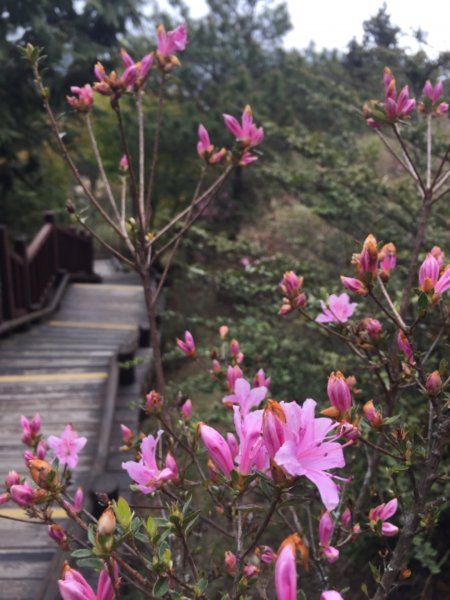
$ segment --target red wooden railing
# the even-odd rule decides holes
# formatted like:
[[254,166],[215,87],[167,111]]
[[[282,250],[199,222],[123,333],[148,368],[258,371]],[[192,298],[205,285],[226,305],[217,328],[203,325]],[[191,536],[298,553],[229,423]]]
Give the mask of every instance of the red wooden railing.
[[56,223],[52,213],[46,213],[43,226],[29,245],[23,238],[15,239],[13,247],[9,244],[7,227],[0,225],[0,323],[17,318],[41,309],[48,299],[58,274],[62,271],[79,276],[93,276],[93,248],[92,239],[83,232],[79,232],[74,228],[61,226]]

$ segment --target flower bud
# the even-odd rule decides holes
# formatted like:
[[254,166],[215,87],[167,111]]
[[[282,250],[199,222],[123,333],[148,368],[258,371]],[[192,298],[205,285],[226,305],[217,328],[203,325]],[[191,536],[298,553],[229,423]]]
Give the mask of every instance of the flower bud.
[[146,399],[145,408],[147,412],[152,413],[157,413],[161,411],[162,405],[162,399],[159,393],[154,390],[152,390],[147,394]]
[[68,540],[66,534],[64,530],[60,525],[56,524],[52,524],[48,526],[48,531],[49,537],[55,541],[62,550],[68,550]]
[[8,491],[12,485],[16,485],[20,484],[21,478],[19,474],[14,470],[10,470],[8,474],[5,479],[5,486]]
[[196,358],[196,348],[194,339],[191,333],[186,329],[184,336],[184,341],[178,338],[176,339],[176,343],[179,349],[187,356],[192,358]]
[[0,506],[7,503],[11,498],[11,497],[9,493],[2,493],[4,494],[0,494]]
[[52,468],[50,464],[46,461],[38,459],[33,459],[29,461],[28,466],[30,470],[30,474],[33,480],[40,488],[45,489],[51,489],[58,483],[58,479],[55,472],[52,480],[51,478]]
[[244,355],[240,350],[239,342],[235,339],[233,339],[230,343],[230,355],[233,360],[238,364],[242,363],[243,359],[244,359]]
[[442,381],[440,373],[437,369],[427,376],[425,386],[427,391],[430,396],[435,396],[439,395],[442,390]]
[[226,325],[222,325],[219,329],[219,333],[221,340],[225,340],[227,336],[229,331],[229,327]]
[[331,404],[341,412],[344,413],[349,411],[351,407],[352,401],[350,389],[342,372],[338,371],[331,373],[328,380],[327,389],[327,393]]
[[24,484],[20,484],[11,486],[10,491],[11,499],[17,504],[22,507],[27,507],[34,503],[36,499],[35,491],[26,481]]
[[262,432],[263,440],[270,458],[273,458],[285,441],[285,435],[286,415],[281,405],[276,401],[269,399],[268,403],[263,413]]
[[183,418],[185,421],[189,421],[192,415],[192,410],[193,412],[192,405],[192,401],[188,398],[183,404],[180,409],[181,414]]
[[218,359],[213,359],[211,364],[212,370],[213,373],[216,374],[221,372],[221,365]]
[[365,419],[369,422],[372,427],[377,428],[381,427],[383,421],[381,412],[376,410],[372,400],[370,400],[365,403],[363,407],[363,411]]
[[224,562],[225,569],[228,574],[233,577],[235,576],[236,572],[236,567],[237,561],[236,557],[234,553],[230,551],[225,551]]
[[266,564],[270,564],[274,562],[275,562],[277,556],[273,549],[269,546],[264,545],[259,548],[259,556],[262,563]]
[[354,293],[361,296],[367,296],[369,292],[367,287],[358,279],[352,278],[350,277],[340,276],[341,283],[345,288]]
[[251,564],[249,565],[245,565],[243,569],[243,573],[244,575],[247,579],[254,579],[258,577],[260,571],[259,570],[257,566]]
[[116,528],[116,519],[113,508],[110,506],[103,511],[98,521],[97,528],[97,534],[101,536],[108,536],[113,534]]

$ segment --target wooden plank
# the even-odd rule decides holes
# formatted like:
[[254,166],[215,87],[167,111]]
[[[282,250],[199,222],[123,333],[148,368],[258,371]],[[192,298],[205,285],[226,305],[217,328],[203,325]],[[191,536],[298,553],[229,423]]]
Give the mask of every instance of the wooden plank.
[[108,376],[108,372],[72,372],[66,373],[41,373],[21,375],[0,375],[0,384],[3,383],[53,382],[76,381],[105,380]]
[[54,320],[47,323],[53,327],[59,327],[81,329],[89,329],[112,330],[135,331],[137,328],[136,324],[127,323],[107,322],[91,322],[85,321],[86,322],[77,321],[58,321]]

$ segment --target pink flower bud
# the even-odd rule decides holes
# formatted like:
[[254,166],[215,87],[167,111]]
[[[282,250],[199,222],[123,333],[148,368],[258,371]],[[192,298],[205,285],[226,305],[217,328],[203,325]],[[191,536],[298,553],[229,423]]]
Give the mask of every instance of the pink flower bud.
[[232,455],[233,459],[238,455],[239,451],[239,446],[236,439],[235,435],[231,433],[227,433],[226,438],[229,447]]
[[36,448],[36,457],[41,460],[45,459],[45,457],[47,453],[47,448],[46,444],[42,439],[38,444]]
[[370,510],[369,517],[370,525],[372,529],[379,527],[381,535],[390,537],[396,535],[399,531],[398,527],[386,521],[395,514],[398,506],[398,500],[395,498],[388,502],[380,505]]
[[9,493],[4,493],[0,494],[0,506],[7,503],[11,498]]
[[440,266],[438,260],[429,252],[421,265],[419,269],[419,287],[423,292],[428,292],[434,289],[439,277]]
[[339,371],[331,373],[328,380],[327,389],[327,393],[331,404],[341,412],[345,413],[350,410],[352,403],[351,392],[344,375]]
[[177,338],[176,342],[178,347],[183,353],[192,358],[196,358],[196,349],[194,339],[191,333],[186,330],[184,336],[184,341]]
[[299,293],[304,281],[304,277],[297,276],[295,272],[291,271],[284,272],[283,278],[279,285],[283,293],[287,298],[291,298],[297,296]]
[[229,327],[226,325],[222,325],[219,329],[219,333],[221,340],[225,340],[229,332]]
[[64,530],[60,525],[56,524],[52,524],[48,526],[48,531],[49,537],[55,541],[61,549],[67,549],[67,544],[68,540]]
[[263,386],[267,388],[269,388],[271,379],[270,377],[266,377],[263,369],[259,369],[255,376],[253,383],[253,387],[258,387]]
[[234,359],[237,364],[243,363],[242,362],[244,358],[244,355],[240,350],[239,342],[235,339],[233,339],[230,343],[230,355],[232,359]]
[[82,87],[74,86],[71,87],[70,90],[74,96],[66,96],[67,101],[70,106],[79,112],[84,113],[89,112],[94,102],[94,96],[92,87],[88,83]]
[[35,497],[35,491],[29,484],[25,482],[24,484],[18,484],[11,486],[10,490],[11,498],[15,503],[22,507],[27,507],[34,503]]
[[364,404],[363,408],[363,412],[365,419],[369,422],[372,427],[377,428],[381,426],[383,422],[381,412],[377,411],[375,408],[372,400],[370,400]]
[[427,391],[431,396],[435,396],[439,395],[442,390],[442,381],[440,373],[437,369],[427,376],[425,386]]
[[234,553],[230,551],[225,551],[224,562],[225,569],[228,574],[233,577],[235,576],[236,572],[237,559]]
[[334,590],[329,590],[328,591],[324,591],[321,595],[320,600],[344,600],[340,593]]
[[249,564],[251,565],[245,565],[243,569],[243,572],[244,576],[248,579],[254,579],[258,577],[259,573],[259,569],[255,565]]
[[343,511],[341,519],[342,526],[346,529],[350,527],[352,519],[352,514],[350,508],[347,508]]
[[285,437],[286,415],[281,405],[277,402],[273,400],[269,400],[263,414],[262,432],[264,443],[270,458],[273,458],[285,441]]
[[28,463],[35,458],[36,458],[32,452],[28,450],[26,450],[23,454],[24,461],[26,466],[28,466]]
[[358,333],[364,333],[373,341],[379,341],[381,334],[382,328],[382,324],[377,319],[371,318],[365,318],[360,324],[358,328]]
[[191,419],[192,413],[192,403],[190,399],[187,399],[183,404],[181,407],[180,411],[183,418],[183,419],[187,421]]
[[213,373],[220,373],[221,371],[221,366],[220,362],[216,359],[213,359],[211,364]]
[[127,447],[131,447],[133,445],[134,437],[133,431],[128,427],[125,425],[121,424],[120,426],[123,444]]
[[368,290],[366,286],[359,280],[354,278],[342,276],[341,275],[340,279],[343,286],[350,291],[358,295],[363,296],[368,296]]
[[175,458],[171,452],[168,452],[166,456],[165,465],[165,467],[171,471],[172,475],[171,479],[178,479],[179,474],[178,467],[177,463]]
[[262,563],[267,564],[271,564],[276,561],[277,556],[273,549],[269,546],[264,545],[260,547],[260,559]]
[[147,412],[152,413],[157,413],[161,410],[162,406],[162,398],[156,390],[152,390],[146,395],[146,400],[145,407]]
[[203,423],[199,424],[200,435],[205,446],[211,458],[227,478],[230,478],[231,472],[234,468],[233,460],[230,448],[222,435],[213,428]]
[[121,158],[119,164],[119,169],[125,172],[128,172],[129,168],[129,162],[128,157],[125,153]]
[[8,474],[5,479],[5,486],[8,491],[11,487],[11,486],[20,484],[21,478],[19,474],[14,470],[10,470]]
[[228,384],[230,391],[234,391],[234,388],[236,380],[241,378],[243,377],[243,373],[239,366],[235,365],[233,366],[229,366],[227,370],[227,378]]
[[389,279],[391,272],[396,266],[397,259],[396,256],[397,251],[395,245],[392,243],[388,243],[383,246],[380,251],[378,255],[379,266],[380,270],[380,276],[383,281],[387,281]]
[[411,365],[415,362],[413,349],[405,333],[400,329],[397,334],[396,339],[397,345],[400,351],[404,353],[406,359]]
[[82,488],[78,487],[76,492],[74,496],[73,511],[73,512],[77,513],[81,512],[83,505],[84,498],[84,494]]
[[40,432],[41,424],[41,419],[39,414],[37,414],[29,421],[25,416],[21,416],[20,421],[23,433],[22,438],[22,442],[27,445],[32,445],[35,439]]
[[375,238],[372,234],[369,234],[364,242],[361,253],[353,255],[352,263],[356,265],[358,273],[363,276],[370,274],[374,279],[377,271],[378,255],[377,242]]
[[277,600],[296,600],[297,596],[297,582],[296,559],[296,554],[297,534],[293,534],[284,540],[280,547],[275,567],[275,584]]

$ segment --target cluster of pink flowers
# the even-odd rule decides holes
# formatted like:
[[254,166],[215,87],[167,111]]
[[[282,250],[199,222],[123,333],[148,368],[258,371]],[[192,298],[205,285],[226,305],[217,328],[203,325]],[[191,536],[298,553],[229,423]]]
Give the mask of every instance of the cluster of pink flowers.
[[426,293],[433,292],[432,302],[437,302],[443,293],[447,291],[450,287],[450,265],[444,265],[445,255],[439,247],[434,247],[426,256],[419,269],[419,289]]
[[341,276],[341,282],[345,288],[352,292],[362,296],[367,296],[371,287],[378,276],[385,281],[390,277],[391,272],[396,266],[396,249],[393,243],[385,244],[378,252],[377,241],[373,235],[369,234],[364,242],[360,253],[355,253],[352,258],[352,262],[357,272],[357,278]]
[[440,117],[444,115],[448,112],[449,106],[447,102],[441,102],[441,98],[443,91],[443,85],[441,81],[438,81],[434,87],[428,79],[423,87],[423,97],[418,106],[420,112],[426,115],[430,114],[434,117]]
[[305,307],[307,302],[306,294],[301,290],[304,282],[304,277],[300,277],[292,271],[289,271],[284,273],[282,280],[279,285],[284,295],[282,305],[279,311],[279,315],[285,315],[291,312]]

